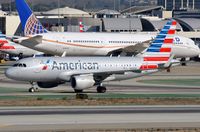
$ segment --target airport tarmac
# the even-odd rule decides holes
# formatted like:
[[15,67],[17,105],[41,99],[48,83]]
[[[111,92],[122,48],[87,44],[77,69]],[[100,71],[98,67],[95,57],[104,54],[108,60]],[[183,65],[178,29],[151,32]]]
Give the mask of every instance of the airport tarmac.
[[[0,107],[0,131],[54,131],[77,130],[102,130],[112,129],[116,130],[121,129],[144,128],[199,128],[200,124],[200,105],[194,106],[189,105],[179,106],[139,106],[85,106],[67,107],[63,106],[35,107]],[[194,85],[182,85],[152,84],[140,82],[142,80],[155,80],[162,79],[166,80],[173,79],[183,79],[200,80],[200,63],[191,63],[186,67],[180,67],[172,68],[170,74],[165,71],[151,75],[125,81],[115,82],[110,82],[106,84],[108,90],[107,93],[120,93],[129,94],[131,93],[138,94],[200,94],[200,87],[198,84]],[[53,89],[39,89],[41,92],[29,93],[27,92],[30,84],[26,82],[20,82],[11,80],[6,78],[1,69],[0,76],[0,90],[2,90],[0,96],[14,96],[23,95],[27,96],[40,95],[70,95],[74,94],[72,88],[66,84]],[[97,95],[95,88],[86,90],[88,93],[93,95]],[[6,68],[7,66],[2,67]]]
[[184,106],[87,106],[65,107],[61,106],[45,107],[0,107],[0,131],[50,131],[79,130],[84,130],[115,129],[120,129],[143,128],[199,128],[200,124],[200,106]]

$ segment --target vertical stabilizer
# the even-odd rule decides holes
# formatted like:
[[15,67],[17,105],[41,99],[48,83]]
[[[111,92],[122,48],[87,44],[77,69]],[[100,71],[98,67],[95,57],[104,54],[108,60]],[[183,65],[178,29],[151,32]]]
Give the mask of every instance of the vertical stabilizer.
[[174,43],[174,39],[176,28],[177,22],[174,20],[169,20],[163,28],[150,45],[149,47],[143,55],[144,60],[143,61],[143,66],[142,64],[141,69],[154,69],[158,67],[158,64],[163,64],[168,62],[171,56],[172,50],[172,46]]
[[28,36],[38,34],[47,33],[47,31],[42,25],[33,13],[30,8],[24,0],[15,0],[16,4],[16,6],[18,13],[20,17],[22,28],[23,31],[25,36]]

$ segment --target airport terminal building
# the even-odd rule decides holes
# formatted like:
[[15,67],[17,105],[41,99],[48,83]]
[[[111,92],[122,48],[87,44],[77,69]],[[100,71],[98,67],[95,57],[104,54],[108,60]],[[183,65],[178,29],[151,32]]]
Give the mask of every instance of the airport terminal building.
[[164,7],[165,9],[170,11],[173,10],[178,10],[187,9],[191,9],[195,10],[196,9],[200,9],[200,1],[198,0],[157,0],[157,4]]

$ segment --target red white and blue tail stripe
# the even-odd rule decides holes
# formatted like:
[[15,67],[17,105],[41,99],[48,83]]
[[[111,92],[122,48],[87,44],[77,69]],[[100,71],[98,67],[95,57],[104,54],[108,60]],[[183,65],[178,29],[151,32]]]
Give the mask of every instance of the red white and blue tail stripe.
[[168,62],[172,51],[172,47],[174,39],[174,37],[176,29],[177,22],[174,20],[169,20],[164,27],[156,37],[150,45],[149,47],[143,55],[143,63],[141,67],[140,68],[141,70],[150,69],[154,69],[158,68],[158,64],[164,64]]
[[80,20],[79,23],[79,32],[84,32],[84,26],[82,20]]

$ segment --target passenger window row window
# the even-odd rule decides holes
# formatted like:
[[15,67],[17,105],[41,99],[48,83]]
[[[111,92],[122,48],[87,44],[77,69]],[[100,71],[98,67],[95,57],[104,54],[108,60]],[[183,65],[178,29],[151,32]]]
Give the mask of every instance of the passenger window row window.
[[119,67],[127,67],[125,68],[130,67],[136,66],[136,64],[120,64],[122,65],[118,64],[113,65],[115,64],[104,64],[105,67],[110,67],[114,66]]
[[100,43],[100,41],[94,40],[75,40],[72,42],[85,43]]
[[142,43],[139,41],[109,41],[109,43]]
[[[72,40],[74,41],[72,42],[79,43],[100,43],[100,41],[94,40]],[[141,41],[109,41],[109,43],[127,43],[131,44],[136,43],[141,43]],[[70,40],[68,40],[66,41],[71,43],[72,41]]]

